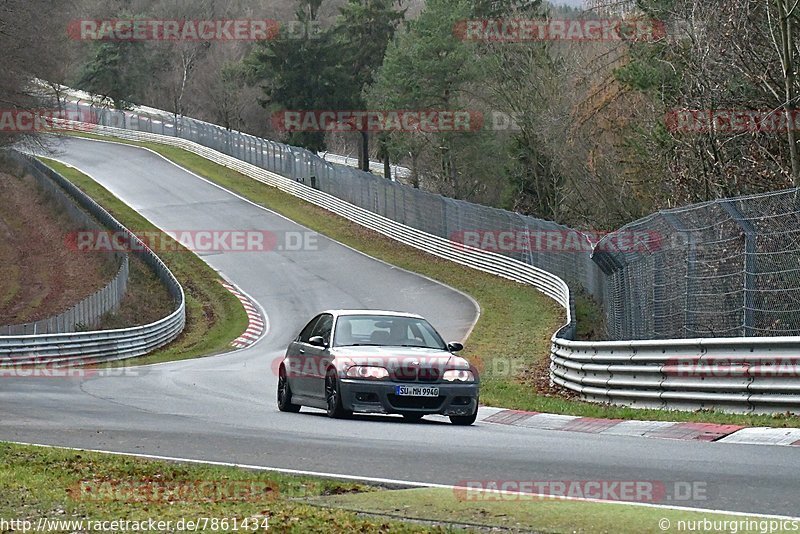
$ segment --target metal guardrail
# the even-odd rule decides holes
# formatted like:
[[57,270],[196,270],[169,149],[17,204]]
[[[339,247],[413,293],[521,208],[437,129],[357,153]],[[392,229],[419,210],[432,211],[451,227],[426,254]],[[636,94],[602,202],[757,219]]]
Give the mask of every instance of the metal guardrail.
[[53,333],[69,333],[95,326],[104,315],[117,309],[125,295],[130,269],[128,256],[122,253],[120,266],[116,274],[108,284],[82,300],[65,311],[54,316],[29,323],[0,326],[0,336],[38,335]]
[[[341,165],[357,168],[359,163],[358,157],[336,154],[328,152],[318,152],[318,156],[327,161]],[[390,175],[392,180],[395,181],[399,178],[407,179],[411,177],[412,173],[409,168],[394,164],[390,164]],[[384,162],[371,160],[370,163],[370,171],[382,175],[384,171]]]
[[706,409],[734,412],[773,413],[799,412],[800,404],[800,337],[763,337],[597,342],[574,341],[554,338],[551,359],[551,377],[554,383],[576,392],[591,401],[650,408],[691,410]]
[[[69,308],[65,311],[54,316],[28,323],[0,326],[0,336],[35,335],[57,333],[69,333],[78,330],[87,330],[97,324],[103,315],[117,309],[125,294],[129,275],[129,259],[127,254],[120,252],[111,253],[119,267],[115,275],[108,284]],[[54,171],[42,165],[34,165],[30,160],[17,151],[3,151],[9,160],[15,163],[36,180],[37,184],[46,191],[49,197],[63,208],[69,218],[81,228],[97,231],[105,230],[89,214],[78,206],[70,195],[63,190],[52,176]]]
[[181,285],[164,263],[140,240],[91,198],[62,176],[31,156],[24,156],[30,165],[45,172],[79,204],[110,230],[127,234],[135,252],[156,274],[175,300],[176,308],[170,315],[150,324],[123,329],[57,334],[10,336],[0,336],[0,367],[39,365],[44,363],[57,365],[98,363],[129,358],[146,354],[174,340],[182,331],[185,325],[185,297]]
[[738,412],[800,412],[800,338],[776,338],[673,339],[650,341],[574,341],[574,322],[571,292],[566,282],[554,274],[509,257],[469,247],[397,222],[290,179],[182,138],[97,125],[93,125],[93,133],[137,141],[151,141],[181,148],[335,213],[345,218],[410,246],[469,267],[533,286],[566,309],[566,324],[552,336],[551,363],[551,379],[555,384],[581,394],[585,399],[598,402],[670,409],[714,409]]

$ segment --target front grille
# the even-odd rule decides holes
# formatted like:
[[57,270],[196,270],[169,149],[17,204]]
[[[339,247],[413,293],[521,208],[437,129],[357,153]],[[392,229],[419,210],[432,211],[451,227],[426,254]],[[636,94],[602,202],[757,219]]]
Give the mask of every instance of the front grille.
[[439,381],[442,373],[440,369],[434,368],[397,368],[393,373],[394,380],[405,382],[435,382]]
[[419,409],[438,410],[442,405],[447,396],[429,397],[401,396],[393,394],[387,395],[390,404],[397,409]]

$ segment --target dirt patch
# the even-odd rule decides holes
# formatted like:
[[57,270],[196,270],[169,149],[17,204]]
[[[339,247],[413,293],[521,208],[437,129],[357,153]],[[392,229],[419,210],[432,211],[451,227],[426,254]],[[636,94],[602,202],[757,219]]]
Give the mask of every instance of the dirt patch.
[[532,364],[521,372],[517,380],[521,383],[533,387],[538,395],[544,397],[560,398],[576,400],[580,398],[580,395],[572,391],[561,388],[551,383],[550,370],[550,357],[544,357]]
[[114,276],[118,267],[111,255],[98,253],[78,253],[68,247],[67,234],[80,228],[48,194],[41,190],[35,180],[30,176],[18,177],[0,172],[0,277],[0,325],[19,324],[40,320],[63,312],[79,301],[105,286]]

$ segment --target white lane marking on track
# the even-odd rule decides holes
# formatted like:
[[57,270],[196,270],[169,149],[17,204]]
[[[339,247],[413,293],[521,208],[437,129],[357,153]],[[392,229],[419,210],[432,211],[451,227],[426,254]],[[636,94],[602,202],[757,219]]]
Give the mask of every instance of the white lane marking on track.
[[[369,477],[273,467],[176,457],[153,455],[141,453],[132,453],[32,443],[8,441],[4,443],[55,449],[98,453],[118,456],[133,457],[155,460],[219,466],[296,475],[369,482],[383,484],[423,488],[435,488],[468,491],[473,489],[461,486],[383,478]],[[646,503],[612,501],[596,499],[507,491],[501,491],[505,495],[516,495],[568,501],[598,503],[692,512],[699,512],[723,514],[741,517],[800,520],[800,517],[741,512],[715,509],[694,508]]]
[[797,446],[793,444],[800,442],[800,429],[796,428],[751,427],[742,429],[718,440],[716,442],[756,445],[791,446]]

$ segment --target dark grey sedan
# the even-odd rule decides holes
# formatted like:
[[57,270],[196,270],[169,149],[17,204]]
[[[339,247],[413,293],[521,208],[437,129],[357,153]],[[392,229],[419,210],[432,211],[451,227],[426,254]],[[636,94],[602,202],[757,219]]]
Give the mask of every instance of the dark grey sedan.
[[429,414],[442,414],[458,425],[471,425],[478,415],[479,379],[477,371],[464,359],[454,354],[464,348],[460,343],[445,343],[430,323],[420,316],[406,313],[370,310],[334,310],[321,313],[312,319],[289,346],[278,370],[278,406],[281,411],[296,412],[303,406],[325,409],[330,417],[339,418],[358,413],[402,414],[408,420],[416,421]]

